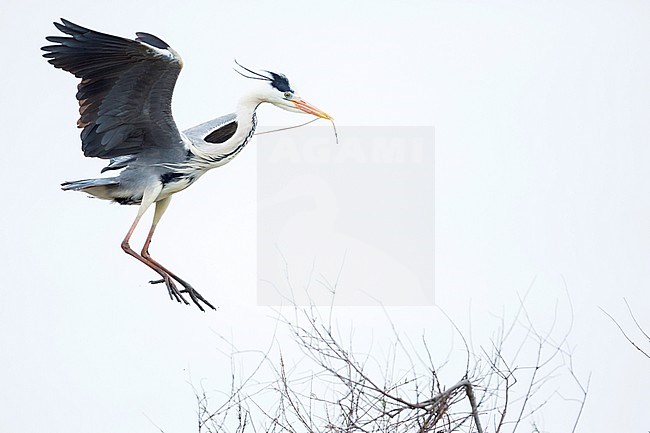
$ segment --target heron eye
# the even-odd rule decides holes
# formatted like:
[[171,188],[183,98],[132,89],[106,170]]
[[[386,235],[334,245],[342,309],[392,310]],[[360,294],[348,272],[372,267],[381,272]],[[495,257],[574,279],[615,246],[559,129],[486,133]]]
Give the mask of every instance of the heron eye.
[[284,98],[288,100],[289,100],[292,98],[293,94],[290,92],[285,92],[284,94]]

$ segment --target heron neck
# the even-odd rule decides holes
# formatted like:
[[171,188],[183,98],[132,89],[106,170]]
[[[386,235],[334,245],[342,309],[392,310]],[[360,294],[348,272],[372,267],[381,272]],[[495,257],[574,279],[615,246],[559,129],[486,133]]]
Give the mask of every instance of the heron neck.
[[[222,143],[218,144],[209,143],[201,140],[193,150],[195,166],[199,166],[201,171],[208,170],[225,164],[234,158],[250,141],[254,133],[257,123],[255,111],[257,106],[262,102],[253,98],[242,98],[239,103],[236,112],[237,129],[233,135],[229,139]],[[205,123],[208,124],[213,121]]]
[[251,98],[242,98],[238,104],[236,112],[237,128],[233,136],[223,143],[223,150],[225,154],[235,156],[249,142],[253,135],[257,124],[257,120],[255,112],[261,101]]

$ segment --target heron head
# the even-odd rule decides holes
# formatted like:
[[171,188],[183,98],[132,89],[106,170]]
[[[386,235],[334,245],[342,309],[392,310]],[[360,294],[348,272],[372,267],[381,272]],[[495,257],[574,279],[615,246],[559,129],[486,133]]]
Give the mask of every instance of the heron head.
[[289,82],[286,76],[282,74],[264,70],[264,74],[256,72],[242,66],[235,59],[235,62],[238,66],[252,75],[248,75],[236,69],[239,74],[247,78],[267,81],[269,86],[264,88],[261,93],[260,98],[262,102],[267,102],[285,110],[293,112],[310,114],[328,120],[333,119],[328,114],[306,102],[291,89]]

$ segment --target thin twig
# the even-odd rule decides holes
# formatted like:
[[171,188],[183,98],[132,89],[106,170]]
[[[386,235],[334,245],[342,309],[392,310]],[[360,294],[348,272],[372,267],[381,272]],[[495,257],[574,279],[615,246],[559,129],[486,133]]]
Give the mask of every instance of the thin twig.
[[647,353],[642,349],[630,338],[617,321],[617,320],[613,318],[610,314],[601,307],[599,307],[600,310],[611,319],[618,328],[623,335],[632,346],[634,347],[640,352],[647,357],[650,358],[650,354]]

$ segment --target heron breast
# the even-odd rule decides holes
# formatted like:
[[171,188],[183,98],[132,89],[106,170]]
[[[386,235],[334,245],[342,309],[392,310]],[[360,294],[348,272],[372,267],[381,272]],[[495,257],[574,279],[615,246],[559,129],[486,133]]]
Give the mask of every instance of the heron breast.
[[183,190],[190,186],[197,178],[193,175],[189,175],[182,173],[167,173],[162,175],[160,180],[163,185],[163,188],[160,194],[161,197],[164,198],[175,193]]

